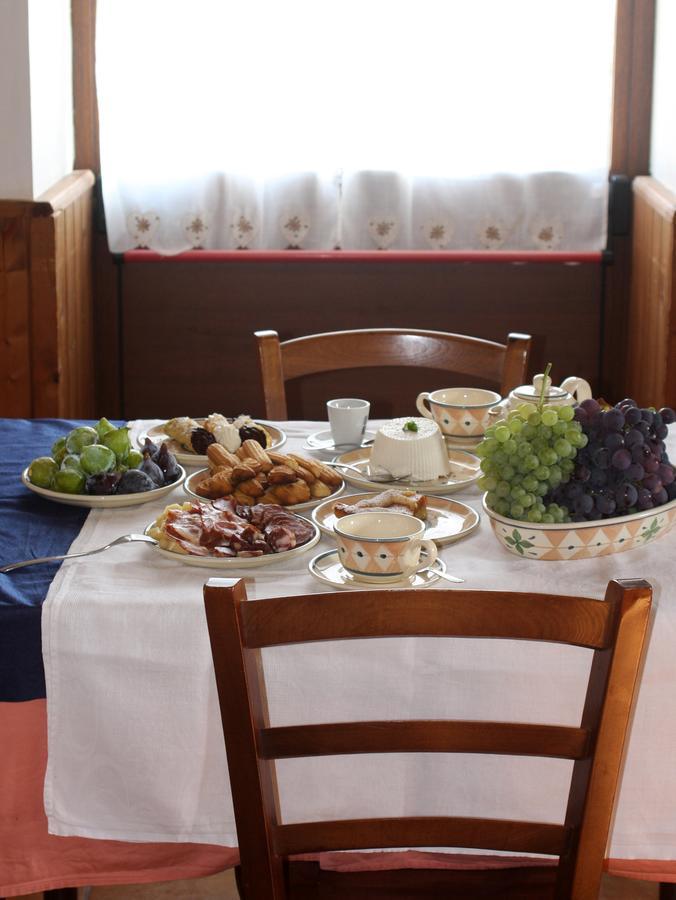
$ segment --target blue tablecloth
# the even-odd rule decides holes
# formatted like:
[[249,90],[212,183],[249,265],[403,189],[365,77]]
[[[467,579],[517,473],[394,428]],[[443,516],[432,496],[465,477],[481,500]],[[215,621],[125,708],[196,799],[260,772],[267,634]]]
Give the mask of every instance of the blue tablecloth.
[[[85,508],[63,505],[46,500],[30,492],[20,481],[20,473],[36,456],[49,455],[53,441],[83,421],[0,419],[0,565],[33,557],[56,555],[66,552],[79,532],[89,511]],[[0,574],[0,701],[23,701],[45,697],[45,687],[41,645],[41,607],[60,563],[29,567],[7,574]]]

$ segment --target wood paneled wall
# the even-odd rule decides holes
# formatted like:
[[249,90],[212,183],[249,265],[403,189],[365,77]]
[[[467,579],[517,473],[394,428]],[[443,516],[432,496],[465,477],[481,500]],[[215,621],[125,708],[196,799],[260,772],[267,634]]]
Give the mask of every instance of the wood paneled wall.
[[4,344],[0,360],[0,415],[26,417],[90,417],[95,416],[92,273],[92,206],[94,177],[90,171],[73,172],[35,201],[0,201],[0,343]]
[[[284,339],[317,332],[364,327],[425,328],[469,334],[504,342],[510,330],[533,334],[537,342],[531,361],[536,372],[549,360],[554,364],[553,376],[560,380],[572,374],[588,378],[598,390],[601,316],[601,264],[406,262],[354,262],[342,260],[263,262],[193,262],[170,258],[156,262],[126,262],[120,265],[122,393],[120,414],[111,402],[101,406],[106,413],[131,417],[251,413],[261,416],[263,408],[253,331],[273,327]],[[448,374],[388,368],[309,378],[303,397],[290,394],[290,418],[324,418],[326,400],[332,396],[366,396],[376,416],[410,414],[419,391],[451,386]],[[107,330],[106,345],[111,346],[112,332]]]
[[655,406],[676,405],[676,195],[653,178],[643,177],[634,180],[634,221],[632,247],[632,278],[628,336],[629,344],[627,366],[628,393],[641,404]]

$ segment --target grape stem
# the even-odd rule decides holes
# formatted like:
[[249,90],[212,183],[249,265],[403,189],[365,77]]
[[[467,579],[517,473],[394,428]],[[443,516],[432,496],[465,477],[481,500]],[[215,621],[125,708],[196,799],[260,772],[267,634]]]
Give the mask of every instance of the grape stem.
[[542,386],[538,406],[538,412],[541,413],[544,406],[544,401],[545,393],[547,389],[547,382],[550,372],[552,368],[552,364],[550,361],[547,365],[544,372]]

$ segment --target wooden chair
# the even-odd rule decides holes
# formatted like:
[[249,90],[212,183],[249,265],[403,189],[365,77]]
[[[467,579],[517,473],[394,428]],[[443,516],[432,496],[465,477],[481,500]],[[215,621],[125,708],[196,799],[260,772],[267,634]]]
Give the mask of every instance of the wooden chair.
[[291,380],[321,373],[348,369],[382,367],[419,367],[442,370],[492,382],[503,396],[526,380],[531,341],[530,335],[509,334],[506,345],[473,337],[443,332],[406,329],[364,329],[316,334],[281,342],[276,331],[255,331],[257,342],[266,418],[285,421],[288,417],[285,383]]
[[[299,893],[286,893],[294,872],[287,858],[296,854],[351,849],[417,847],[469,847],[529,854],[554,854],[560,858],[557,867],[525,867],[540,872],[537,897],[586,899],[597,898],[618,775],[651,606],[651,587],[644,581],[609,582],[604,601],[577,597],[504,592],[377,590],[308,595],[247,602],[244,581],[209,580],[204,596],[226,746],[241,858],[241,882],[246,900],[281,900],[288,897],[463,897],[533,897],[530,887],[511,894],[499,884],[493,894],[482,887],[474,893],[466,877],[458,894],[452,888],[453,871],[433,872],[434,886],[430,894],[416,894],[406,879],[429,872],[389,872],[398,894],[378,893],[372,873],[322,873],[314,863],[317,882],[303,893],[301,872]],[[259,648],[315,641],[395,636],[499,638],[553,642],[591,648],[594,654],[579,727],[478,721],[391,721],[269,727]],[[561,825],[481,818],[433,817],[367,819],[281,824],[273,760],[287,757],[388,752],[478,753],[563,758],[574,761],[565,821]],[[489,873],[493,884],[509,881],[508,870]],[[334,887],[323,894],[320,889],[323,874]],[[359,889],[359,875],[364,876],[366,891]]]

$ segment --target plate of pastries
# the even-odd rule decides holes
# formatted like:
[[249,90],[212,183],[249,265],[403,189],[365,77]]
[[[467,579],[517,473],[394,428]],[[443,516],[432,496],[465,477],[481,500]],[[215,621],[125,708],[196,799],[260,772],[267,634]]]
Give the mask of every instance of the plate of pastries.
[[281,429],[271,423],[253,420],[246,414],[235,417],[227,417],[219,413],[213,413],[205,418],[177,417],[155,426],[142,433],[139,437],[139,446],[143,446],[147,437],[156,443],[164,442],[182,465],[203,467],[208,464],[207,449],[212,444],[223,446],[228,452],[235,453],[245,440],[256,440],[264,449],[276,449],[285,443],[286,435]]
[[192,474],[183,485],[186,493],[195,498],[213,500],[229,497],[240,505],[275,504],[295,511],[310,508],[330,497],[336,497],[344,490],[345,484],[341,476],[333,469],[316,460],[307,458],[294,453],[283,454],[278,451],[265,449],[256,441],[247,439],[235,453],[228,452],[221,445],[213,444],[207,448],[208,467]]
[[385,511],[411,515],[426,523],[424,537],[442,546],[452,543],[469,535],[479,526],[480,514],[466,504],[451,499],[419,493],[411,489],[390,488],[379,493],[373,492],[356,494],[338,498],[330,498],[312,510],[312,519],[324,534],[334,536],[333,527],[340,518],[359,512],[374,511]]

